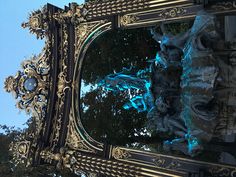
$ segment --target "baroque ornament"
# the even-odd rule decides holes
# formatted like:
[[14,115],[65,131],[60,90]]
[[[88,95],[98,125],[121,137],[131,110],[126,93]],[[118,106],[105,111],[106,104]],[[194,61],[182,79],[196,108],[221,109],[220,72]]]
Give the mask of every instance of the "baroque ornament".
[[37,38],[41,38],[41,39],[45,37],[46,33],[46,32],[48,29],[48,25],[47,21],[49,21],[48,17],[47,13],[48,14],[46,6],[44,6],[41,10],[37,10],[32,12],[29,17],[27,22],[22,23],[22,27],[25,28],[29,28],[30,32],[34,34],[36,34]]
[[53,16],[55,20],[56,19],[59,23],[63,23],[67,20],[70,20],[72,23],[77,24],[82,23],[80,22],[85,22],[86,20],[86,16],[88,12],[86,4],[84,5],[79,5],[75,3],[72,3],[71,6],[70,10],[69,10],[66,12],[62,11],[64,12],[55,13]]
[[70,148],[70,149],[74,149],[74,150],[78,149],[86,152],[90,152],[94,153],[95,151],[95,150],[91,148],[86,144],[85,140],[83,140],[81,136],[77,130],[77,126],[75,122],[74,122],[75,120],[73,114],[73,113],[71,110],[69,117],[69,122],[68,129],[69,127],[66,140],[66,146]]
[[219,2],[212,6],[211,8],[215,10],[228,10],[235,9],[236,7],[236,1],[231,1],[233,2]]
[[49,49],[50,41],[47,41],[42,53],[37,56],[34,56],[27,60],[22,63],[22,71],[18,71],[15,76],[9,76],[5,81],[5,90],[10,93],[11,91],[17,100],[17,104],[16,105],[18,108],[26,111],[26,113],[31,114],[30,125],[34,127],[33,129],[29,127],[29,130],[17,138],[12,142],[10,146],[10,150],[13,155],[13,161],[17,164],[21,163],[29,166],[32,162],[33,152],[37,145],[37,140],[40,133],[43,129],[43,121],[46,115],[48,90],[50,85],[49,74],[50,70],[49,57],[51,53]]
[[158,156],[154,158],[153,161],[157,167],[164,167],[165,161],[165,159],[160,156]]
[[15,77],[11,76],[8,77],[5,82],[5,89],[7,92],[11,92],[16,96],[14,97],[19,98],[19,100],[17,104],[17,107],[21,109],[25,109],[27,113],[32,113],[36,115],[43,115],[44,117],[44,108],[47,94],[48,82],[49,64],[48,66],[47,60],[44,55],[40,55],[37,57],[35,56],[31,58],[31,60],[24,61],[22,64],[23,71],[18,71]]
[[8,92],[12,92],[18,100],[17,105],[18,109],[24,109],[27,113],[31,113],[34,120],[36,120],[38,127],[36,131],[38,133],[41,128],[41,121],[45,116],[47,103],[47,99],[49,79],[49,73],[50,67],[48,63],[48,59],[44,52],[38,56],[34,56],[29,60],[24,61],[22,64],[23,71],[18,71],[15,77],[9,76],[5,81],[5,90]]
[[160,12],[159,16],[164,19],[168,18],[172,18],[177,17],[181,15],[184,15],[186,13],[186,9],[185,9],[181,7],[175,7],[175,8],[164,10]]
[[139,18],[135,15],[123,15],[125,16],[121,16],[120,21],[121,25],[124,26],[125,26],[132,23],[136,22]]
[[11,143],[9,149],[13,156],[13,160],[15,165],[20,164],[26,164],[26,166],[29,166],[32,162],[32,158],[30,157],[31,147],[31,142],[28,140],[26,140],[25,136],[20,136],[14,141],[16,141],[15,143]]
[[115,147],[112,151],[112,157],[114,157],[116,159],[126,159],[130,157],[132,155],[126,150],[122,149],[119,147]]

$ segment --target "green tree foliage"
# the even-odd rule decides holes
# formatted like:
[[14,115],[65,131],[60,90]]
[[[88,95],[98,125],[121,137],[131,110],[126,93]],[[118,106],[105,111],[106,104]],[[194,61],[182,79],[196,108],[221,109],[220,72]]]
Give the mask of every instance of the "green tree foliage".
[[0,129],[3,133],[0,133],[0,177],[78,177],[78,176],[66,169],[60,170],[57,169],[53,166],[48,165],[46,164],[35,167],[31,166],[27,167],[26,168],[24,164],[18,164],[16,167],[12,161],[12,155],[10,151],[9,153],[9,146],[11,142],[15,140],[16,137],[34,127],[32,122],[31,119],[26,123],[28,124],[28,128],[23,130],[19,129],[15,129],[15,127],[9,127],[5,125],[0,125]]
[[[159,139],[148,136],[145,129],[146,119],[146,112],[138,113],[135,109],[125,110],[121,107],[129,100],[129,94],[125,91],[117,94],[105,91],[101,88],[91,89],[88,92],[88,88],[82,88],[82,92],[86,92],[85,94],[81,94],[82,116],[83,125],[89,134],[94,138],[99,141],[105,142],[109,144],[124,145],[131,144],[138,141],[142,143],[157,141],[161,142]],[[136,73],[138,70],[148,68],[151,60],[155,58],[156,52],[159,48],[159,44],[153,40],[148,29],[144,28],[139,29],[131,30],[116,30],[108,32],[94,41],[87,52],[86,56],[83,63],[82,78],[83,83],[88,87],[95,87],[98,82],[106,76],[113,73],[120,72],[125,68],[129,68],[132,66],[133,68],[131,73]]]

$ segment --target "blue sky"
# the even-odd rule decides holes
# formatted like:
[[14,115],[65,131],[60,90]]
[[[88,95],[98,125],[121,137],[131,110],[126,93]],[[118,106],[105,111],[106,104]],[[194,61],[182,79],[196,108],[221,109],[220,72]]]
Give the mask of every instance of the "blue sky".
[[[44,46],[44,40],[37,40],[35,35],[29,33],[27,29],[21,29],[21,23],[27,20],[28,14],[33,10],[41,9],[40,8],[47,3],[50,3],[57,6],[62,8],[66,5],[73,1],[65,0],[4,0],[0,0],[0,5],[1,9],[0,14],[0,54],[0,94],[0,124],[5,124],[9,126],[13,126],[22,128],[28,117],[24,111],[21,111],[15,107],[16,101],[12,95],[4,91],[4,79],[10,75],[15,75],[17,71],[21,69],[20,66],[21,62],[34,54],[39,54]],[[79,4],[84,3],[84,0],[79,0],[75,1]]]

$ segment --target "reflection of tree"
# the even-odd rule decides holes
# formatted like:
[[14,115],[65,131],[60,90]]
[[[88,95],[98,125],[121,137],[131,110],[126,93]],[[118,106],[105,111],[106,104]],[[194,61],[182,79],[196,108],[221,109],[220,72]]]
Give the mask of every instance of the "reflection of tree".
[[[144,143],[157,142],[157,137],[149,137],[145,131],[146,113],[139,113],[135,110],[124,110],[122,107],[129,99],[127,92],[118,93],[115,95],[106,92],[100,89],[93,89],[86,93],[82,98],[81,102],[83,107],[85,108],[82,117],[85,128],[92,137],[100,141],[105,141],[110,144],[124,145],[139,141]],[[127,30],[111,31],[100,37],[91,45],[86,55],[83,67],[82,78],[85,85],[95,85],[100,80],[109,74],[122,71],[123,67],[128,68],[134,65],[133,72],[135,73],[140,69],[144,69],[149,65],[147,61],[154,58],[159,46],[152,38],[147,29],[137,29],[133,30]]]
[[96,79],[101,79],[105,77],[105,76],[114,72],[121,72],[123,67],[137,66],[139,67],[135,69],[144,68],[147,66],[147,62],[146,58],[150,59],[154,58],[159,45],[153,40],[147,29],[138,29],[134,30],[127,30],[111,31],[100,37],[92,44],[87,53],[84,64],[83,77],[85,84],[93,84],[98,80]]
[[108,141],[107,143],[124,145],[124,144],[133,142],[137,135],[138,137],[138,132],[141,132],[144,124],[145,124],[145,114],[137,114],[135,110],[127,111],[122,108],[123,104],[128,100],[121,94],[114,95],[111,93],[105,93],[101,89],[97,89],[86,94],[81,100],[85,105],[89,105],[89,108],[82,113],[84,125],[87,129],[91,136],[98,140],[103,140]]

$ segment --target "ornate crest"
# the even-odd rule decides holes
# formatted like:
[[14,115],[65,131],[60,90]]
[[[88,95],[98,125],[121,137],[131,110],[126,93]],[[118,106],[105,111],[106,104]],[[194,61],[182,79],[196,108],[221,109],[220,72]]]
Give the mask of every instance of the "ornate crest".
[[48,25],[47,23],[48,19],[47,10],[46,6],[41,9],[42,10],[33,11],[30,15],[27,22],[22,23],[22,27],[25,28],[29,28],[30,32],[36,34],[37,38],[41,38],[42,40],[46,34],[47,29],[48,31]]
[[17,107],[20,109],[25,109],[27,113],[33,113],[31,114],[35,117],[39,117],[37,118],[40,119],[45,116],[45,108],[47,101],[48,76],[49,70],[50,67],[44,54],[42,54],[37,57],[35,56],[31,58],[31,60],[24,61],[22,64],[23,71],[18,71],[15,77],[11,76],[8,77],[5,81],[5,90],[8,92],[12,92],[19,101],[17,103]]

